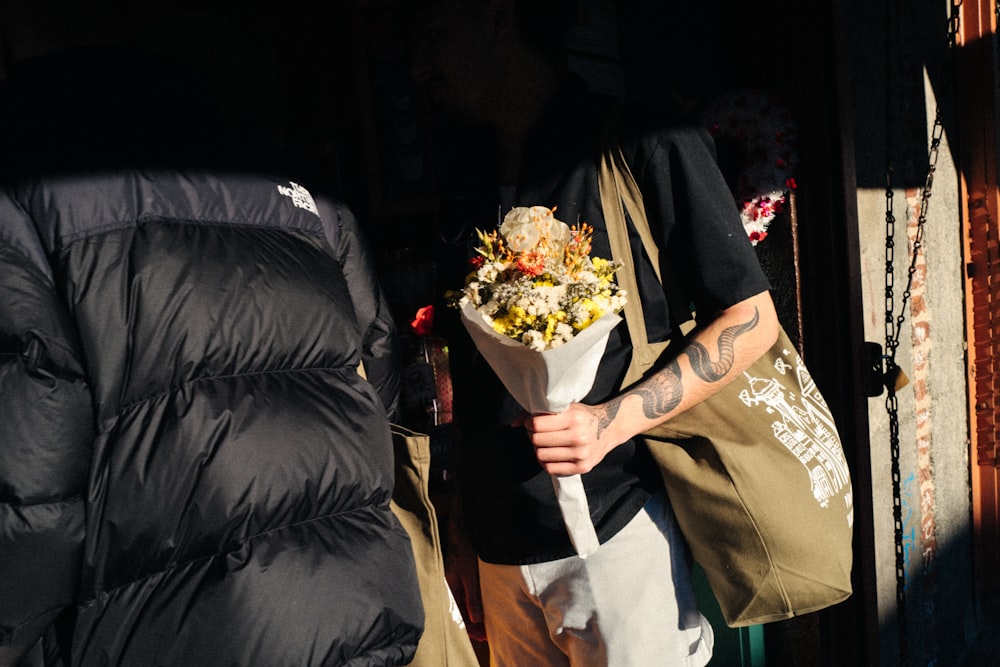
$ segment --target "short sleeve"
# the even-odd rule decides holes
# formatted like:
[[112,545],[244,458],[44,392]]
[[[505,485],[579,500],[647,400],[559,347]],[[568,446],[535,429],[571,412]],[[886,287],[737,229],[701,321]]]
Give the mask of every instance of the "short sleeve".
[[659,231],[664,255],[660,262],[668,272],[681,286],[699,312],[716,312],[769,289],[770,285],[741,223],[734,199],[716,162],[712,141],[708,133],[695,128],[673,128],[659,132],[646,143],[651,147],[642,162],[637,177],[643,192],[651,228]]

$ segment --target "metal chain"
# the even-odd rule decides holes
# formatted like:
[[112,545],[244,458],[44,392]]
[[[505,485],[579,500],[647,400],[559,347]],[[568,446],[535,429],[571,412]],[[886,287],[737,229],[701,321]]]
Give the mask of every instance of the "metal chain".
[[[897,618],[899,633],[900,665],[908,665],[908,652],[906,610],[906,571],[903,538],[898,404],[895,385],[899,370],[896,360],[896,354],[908,304],[919,254],[922,248],[924,231],[940,147],[944,129],[939,107],[936,111],[929,148],[927,173],[922,193],[905,286],[899,306],[899,314],[895,315],[894,293],[895,217],[893,211],[892,155],[891,132],[892,122],[889,100],[892,96],[887,93],[886,124],[886,232],[885,255],[886,266],[885,287],[885,373],[887,394],[886,403],[889,425],[895,552]],[[948,25],[948,46],[951,51],[956,44],[960,21],[961,0],[953,0]],[[887,51],[887,91],[891,80],[891,53]]]
[[898,371],[896,363],[896,349],[898,345],[898,333],[895,329],[893,290],[894,284],[894,248],[895,218],[892,211],[893,192],[890,165],[886,173],[886,263],[885,360],[884,369],[886,380],[887,397],[885,403],[888,416],[892,483],[896,589],[896,606],[900,665],[908,665],[905,583],[906,577],[901,498],[900,447],[898,405],[894,381]]
[[[918,217],[911,248],[910,264],[907,270],[907,279],[900,304],[900,310],[893,324],[893,278],[894,218],[892,210],[891,166],[887,174],[887,185],[886,196],[887,200],[886,221],[887,238],[886,245],[886,297],[887,301],[886,320],[886,347],[888,359],[894,362],[896,350],[899,344],[899,335],[905,320],[905,310],[911,295],[912,284],[920,251],[922,247],[924,231],[939,151],[944,129],[939,109],[937,110],[932,131],[928,157],[928,169],[922,193]],[[890,379],[894,379],[895,375],[887,375]],[[893,362],[893,371],[898,370]],[[894,393],[890,387],[890,394]]]
[[[898,406],[894,380],[897,374],[896,351],[898,344],[898,333],[896,329],[894,290],[895,219],[893,208],[892,126],[893,122],[891,99],[892,65],[892,35],[887,39],[885,71],[886,81],[885,138],[886,171],[885,176],[885,317],[884,321],[885,331],[884,378],[887,391],[886,408],[888,414],[893,505],[896,589],[896,610],[900,664],[904,666],[908,664],[905,583],[905,566],[901,501],[900,448]],[[891,27],[892,10],[886,10],[887,33]]]

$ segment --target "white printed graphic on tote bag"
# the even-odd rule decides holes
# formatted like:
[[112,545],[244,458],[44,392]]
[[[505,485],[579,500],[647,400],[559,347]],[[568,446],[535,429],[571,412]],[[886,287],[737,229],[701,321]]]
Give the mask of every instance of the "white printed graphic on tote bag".
[[[798,393],[789,390],[776,379],[754,377],[744,372],[748,387],[740,392],[740,400],[749,407],[763,405],[768,413],[778,417],[772,424],[775,437],[799,460],[809,474],[813,495],[821,507],[827,507],[830,500],[847,487],[845,497],[848,524],[853,525],[853,504],[848,467],[830,410],[817,388],[800,356],[795,353],[793,365],[780,358],[775,360],[774,366],[779,375],[796,378],[799,389]],[[786,356],[793,355],[789,350],[783,350]]]

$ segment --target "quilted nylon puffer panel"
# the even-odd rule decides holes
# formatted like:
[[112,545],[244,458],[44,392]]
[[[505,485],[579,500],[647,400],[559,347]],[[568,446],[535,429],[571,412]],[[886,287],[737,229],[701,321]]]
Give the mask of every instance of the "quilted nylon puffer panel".
[[[356,371],[368,343],[354,303],[378,287],[347,285],[343,256],[329,244],[357,234],[351,218],[321,222],[307,192],[292,183],[257,178],[130,171],[53,182],[18,192],[18,208],[28,211],[48,266],[32,266],[29,235],[11,234],[10,262],[37,276],[23,288],[63,325],[51,335],[31,337],[18,322],[9,326],[14,361],[0,366],[24,369],[39,350],[69,348],[78,354],[59,366],[64,393],[76,393],[75,440],[51,428],[60,461],[76,461],[78,467],[55,474],[87,509],[49,527],[65,544],[65,576],[73,578],[77,610],[72,652],[74,664],[204,664],[279,665],[401,664],[411,657],[422,627],[422,612],[407,535],[388,509],[393,480],[391,439],[383,399]],[[29,453],[20,464],[27,471],[43,467],[26,426],[2,436],[0,456],[12,448]],[[27,419],[56,425],[59,417],[30,408]],[[14,553],[28,553],[23,539],[13,542]]]

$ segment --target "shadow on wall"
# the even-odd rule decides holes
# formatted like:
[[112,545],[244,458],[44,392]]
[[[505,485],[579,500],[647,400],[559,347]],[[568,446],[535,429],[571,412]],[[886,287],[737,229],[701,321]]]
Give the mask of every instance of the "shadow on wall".
[[[969,570],[969,554],[971,547],[971,537],[968,533],[957,536],[947,544],[940,544],[933,563],[929,565],[921,562],[918,543],[904,535],[904,554],[908,575],[905,583],[903,609],[905,622],[900,624],[899,606],[893,605],[894,614],[881,625],[880,661],[885,665],[936,665],[940,667],[994,667],[1000,664],[1000,600],[983,599],[981,605],[971,602],[977,599],[970,587]],[[903,491],[904,530],[906,526],[907,493]],[[905,663],[901,660],[905,650]]]

